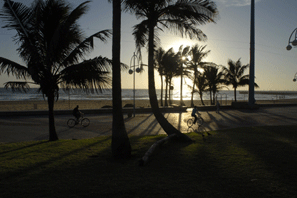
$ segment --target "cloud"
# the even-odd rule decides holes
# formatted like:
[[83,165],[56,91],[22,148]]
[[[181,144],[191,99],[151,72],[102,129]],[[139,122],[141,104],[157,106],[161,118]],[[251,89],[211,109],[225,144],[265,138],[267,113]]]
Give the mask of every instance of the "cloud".
[[[247,6],[251,4],[251,0],[216,0],[215,2],[219,4],[221,4],[227,7],[234,6]],[[255,4],[256,3],[260,1],[262,0],[255,0]]]

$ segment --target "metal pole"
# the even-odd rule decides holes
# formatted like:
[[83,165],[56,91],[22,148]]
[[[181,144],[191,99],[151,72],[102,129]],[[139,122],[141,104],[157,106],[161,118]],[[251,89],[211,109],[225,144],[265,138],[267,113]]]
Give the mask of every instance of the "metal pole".
[[133,114],[135,118],[135,53],[134,51],[133,60],[134,69],[133,73],[134,71],[133,78]]
[[249,83],[249,99],[248,103],[250,107],[251,106],[255,104],[254,91],[254,87],[255,69],[255,0],[251,0],[251,22],[250,45],[250,64]]

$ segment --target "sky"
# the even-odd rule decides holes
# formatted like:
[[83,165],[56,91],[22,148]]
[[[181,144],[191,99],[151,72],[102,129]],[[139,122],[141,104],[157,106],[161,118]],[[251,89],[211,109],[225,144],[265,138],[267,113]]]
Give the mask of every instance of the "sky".
[[[296,21],[297,0],[256,0],[255,9],[255,82],[261,87],[256,90],[276,90],[297,91],[297,82],[293,83],[293,79],[297,71],[296,62],[297,47],[288,52],[286,49],[290,35],[297,26]],[[211,51],[204,61],[214,62],[218,65],[222,65],[226,66],[229,59],[236,61],[240,59],[243,65],[249,64],[250,60],[250,6],[251,0],[214,0],[217,6],[219,13],[219,17],[214,24],[207,24],[199,27],[207,36],[207,41],[203,42],[182,38],[168,30],[160,33],[161,47],[166,50],[172,47],[177,50],[180,45],[188,46],[199,45],[207,45],[206,49]],[[112,28],[112,5],[106,0],[94,0],[89,3],[89,10],[79,21],[81,28],[85,31],[85,35],[89,36],[99,31]],[[121,61],[129,66],[133,66],[131,59],[135,50],[135,43],[132,34],[133,26],[141,22],[132,15],[128,13],[122,13],[122,22]],[[0,18],[0,57],[7,58],[19,63],[24,64],[17,54],[17,45],[13,38],[16,32],[1,27],[6,24]],[[106,44],[99,41],[95,41],[95,49],[87,57],[88,59],[101,55],[101,56],[111,58],[111,46],[112,42],[111,38]],[[136,89],[148,89],[147,67],[143,73],[135,75]],[[122,71],[122,88],[133,88],[133,75],[129,75],[127,71]],[[3,73],[0,77],[0,87],[3,87],[3,83],[15,79]],[[74,8],[86,0],[67,0]],[[180,80],[177,77],[174,81],[174,89],[179,89]],[[147,64],[147,50],[143,49],[143,63]],[[15,0],[30,6],[33,0]],[[156,88],[160,88],[160,80],[156,71]],[[0,7],[3,7],[3,0],[0,0]],[[243,90],[248,90],[248,87],[244,87]]]

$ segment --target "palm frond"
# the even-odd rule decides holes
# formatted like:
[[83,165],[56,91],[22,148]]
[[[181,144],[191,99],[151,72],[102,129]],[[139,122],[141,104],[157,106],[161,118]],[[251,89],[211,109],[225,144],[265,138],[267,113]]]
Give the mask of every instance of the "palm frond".
[[9,75],[15,76],[18,79],[25,79],[30,76],[28,72],[28,68],[17,63],[2,57],[0,57],[0,76],[2,73],[6,73],[9,77]]
[[[83,39],[83,32],[81,31],[77,22],[82,15],[86,13],[87,9],[87,5],[88,1],[81,4],[77,7],[71,12],[69,10],[70,5],[66,5],[64,1],[48,1],[49,6],[52,10],[58,10],[53,13],[48,13],[49,17],[53,18],[52,21],[44,19],[47,29],[45,29],[43,33],[46,37],[45,38],[48,46],[46,46],[47,50],[46,55],[47,53],[47,60],[50,61],[48,65],[51,65],[51,62],[62,62],[73,49],[76,46],[80,44]],[[47,10],[43,11],[47,13]],[[55,57],[55,59],[52,58]]]
[[27,93],[26,92],[30,89],[30,85],[29,87],[28,82],[11,81],[10,81],[8,83],[7,81],[4,85],[4,88],[9,89],[11,89],[13,92],[18,91]]
[[110,89],[110,83],[111,79],[109,75],[110,73],[110,69],[112,61],[106,58],[96,57],[96,58],[88,60],[78,64],[70,66],[61,71],[61,76],[60,80],[62,88],[67,90],[75,88],[80,88],[87,92],[101,92],[106,89]]
[[97,38],[104,42],[106,42],[108,37],[109,39],[111,35],[111,30],[103,30],[94,34],[87,38],[76,47],[75,48],[68,56],[63,62],[64,67],[65,66],[73,64],[78,62],[80,58],[83,58],[87,51],[88,53],[90,49],[93,49],[94,45],[94,38]]
[[148,41],[148,37],[149,31],[148,26],[148,22],[149,21],[145,20],[140,23],[136,25],[133,27],[133,31],[132,35],[134,36],[136,45],[136,50],[138,54],[141,54],[141,48],[145,46]]
[[2,27],[5,28],[17,30],[17,32],[20,34],[24,34],[27,38],[28,36],[27,31],[28,27],[26,27],[29,23],[31,15],[31,11],[28,7],[21,3],[10,1],[12,0],[5,0],[5,2],[1,13],[0,16],[6,20],[8,24]]

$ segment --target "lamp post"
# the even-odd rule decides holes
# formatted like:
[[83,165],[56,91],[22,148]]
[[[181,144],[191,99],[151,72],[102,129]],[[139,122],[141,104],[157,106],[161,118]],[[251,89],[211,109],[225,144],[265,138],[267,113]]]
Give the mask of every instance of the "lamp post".
[[[139,64],[139,58],[136,56],[135,51],[130,61],[130,68],[128,72],[132,75],[133,73],[133,117],[135,117],[135,70],[138,73],[142,72],[140,71],[142,70],[138,67],[137,68],[135,67],[140,65]],[[135,65],[135,61],[137,58],[138,64],[138,65]],[[132,66],[131,62],[132,63],[133,60],[133,66]]]
[[[288,44],[286,48],[289,52],[292,48],[292,46],[296,47],[297,45],[297,28],[295,28],[291,34],[288,41]],[[295,73],[293,80],[293,82],[296,82],[297,78],[297,73]]]
[[297,28],[295,29],[294,29],[289,38],[288,42],[288,46],[286,48],[289,52],[292,48],[292,44],[295,48],[297,45]]

